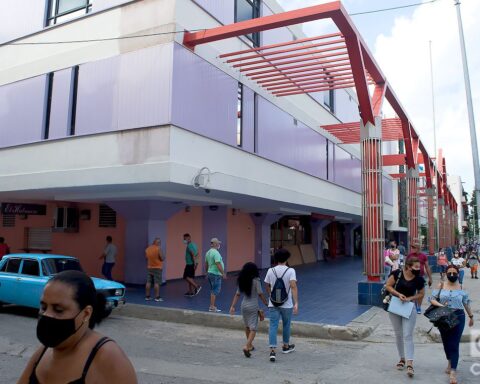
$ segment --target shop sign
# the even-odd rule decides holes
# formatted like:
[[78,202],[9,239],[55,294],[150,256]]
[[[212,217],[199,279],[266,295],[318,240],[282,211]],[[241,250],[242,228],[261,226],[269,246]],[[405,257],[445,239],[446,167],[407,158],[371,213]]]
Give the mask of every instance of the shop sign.
[[46,215],[46,205],[37,204],[15,203],[1,203],[1,210],[2,214],[29,215]]

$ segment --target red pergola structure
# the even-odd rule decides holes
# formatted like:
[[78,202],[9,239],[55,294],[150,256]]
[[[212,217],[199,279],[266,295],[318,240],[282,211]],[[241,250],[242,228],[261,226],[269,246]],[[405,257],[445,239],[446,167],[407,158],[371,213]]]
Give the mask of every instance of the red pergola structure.
[[[362,177],[362,210],[364,271],[369,281],[379,281],[383,273],[384,228],[382,182],[382,135],[397,140],[401,138],[405,141],[407,172],[409,180],[411,201],[410,216],[415,219],[417,224],[411,226],[412,237],[418,240],[418,196],[417,192],[419,147],[425,160],[433,168],[434,164],[425,150],[406,113],[340,1],[329,3],[253,19],[192,33],[186,32],[184,36],[184,45],[193,51],[198,45],[254,33],[322,19],[330,19],[338,27],[338,32],[316,37],[307,38],[222,54],[220,58],[271,94],[282,97],[346,88],[355,88],[359,103],[360,121],[349,125],[336,126],[337,132],[345,140],[349,139],[361,143]],[[382,106],[385,99],[391,104],[399,119],[386,120],[383,124],[381,117]],[[369,85],[373,86],[373,95],[370,94]]]

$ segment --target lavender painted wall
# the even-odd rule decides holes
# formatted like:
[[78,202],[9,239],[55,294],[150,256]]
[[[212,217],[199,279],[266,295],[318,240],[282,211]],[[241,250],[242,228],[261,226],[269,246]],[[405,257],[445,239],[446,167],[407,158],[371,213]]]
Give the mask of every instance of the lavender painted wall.
[[12,40],[17,38],[37,31],[42,29],[44,25],[44,21],[46,2],[39,0],[1,0],[0,25],[0,43]]
[[205,10],[222,24],[229,24],[234,22],[234,0],[191,0]]
[[43,75],[37,77],[17,82],[0,87],[0,148],[5,147],[40,141],[43,133],[46,91],[47,76]]
[[393,184],[392,180],[391,180],[385,176],[383,176],[383,183],[382,181],[383,189],[383,197],[384,203],[391,205],[393,205]]
[[52,93],[50,118],[49,135],[49,139],[65,138],[69,133],[71,117],[70,112],[72,85],[72,69],[71,68],[60,71],[54,73]]
[[[219,206],[217,210],[212,210],[207,206],[203,207],[202,228],[203,235],[202,246],[204,253],[210,249],[210,242],[211,238],[216,237],[222,242],[220,252],[224,261],[225,269],[228,273],[227,235],[227,218],[228,208],[224,206]],[[200,256],[204,259],[204,254]]]
[[173,44],[165,44],[136,51],[102,60],[81,65],[79,71],[76,126],[76,134],[88,134],[166,124],[170,122],[172,54]]
[[355,191],[359,193],[361,192],[361,161],[351,155],[346,151],[338,146],[337,145],[335,149],[334,166],[334,181],[335,183],[344,187]]
[[325,179],[326,177],[326,139],[317,132],[300,122],[295,125],[293,117],[259,96],[258,101],[258,153],[259,155],[309,174]]
[[328,146],[328,180],[330,181],[334,181],[335,179],[335,149],[336,147],[334,143],[329,140],[327,140]]
[[242,129],[243,135],[242,144],[242,148],[250,152],[254,152],[255,132],[255,115],[254,96],[254,92],[246,86],[243,86],[243,108],[242,112],[243,116],[242,121]]
[[174,44],[172,104],[172,123],[183,128],[231,145],[236,146],[237,90],[238,82],[223,72],[180,45]]

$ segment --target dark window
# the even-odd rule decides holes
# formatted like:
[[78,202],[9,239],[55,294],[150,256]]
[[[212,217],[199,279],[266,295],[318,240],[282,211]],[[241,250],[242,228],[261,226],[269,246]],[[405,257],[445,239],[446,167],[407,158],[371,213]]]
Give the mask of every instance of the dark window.
[[39,265],[37,261],[35,260],[24,260],[21,273],[27,275],[35,276],[39,276]]
[[70,114],[70,124],[69,135],[75,135],[76,112],[77,106],[78,79],[79,75],[79,65],[72,68],[71,91]]
[[15,227],[15,214],[3,214],[2,219],[2,226],[5,227]]
[[329,109],[331,113],[334,113],[335,111],[335,97],[334,90],[324,91],[324,105]]
[[243,144],[243,85],[240,83],[238,83],[237,94],[237,119],[236,136],[236,140],[237,146],[241,147]]
[[17,258],[11,258],[9,259],[8,259],[5,270],[5,272],[14,273],[18,273],[21,261],[21,259]]
[[[260,17],[260,0],[235,0],[235,22],[239,22],[249,20]],[[254,47],[258,47],[260,44],[260,34],[257,32],[246,35],[246,36],[251,42]]]
[[50,258],[42,260],[42,265],[43,275],[48,276],[67,270],[75,270],[82,271],[81,265],[77,259]]
[[116,227],[116,211],[112,209],[107,205],[103,204],[102,203],[99,207],[99,227]]
[[53,87],[54,73],[52,72],[47,74],[47,80],[46,98],[45,109],[45,117],[44,126],[43,139],[45,140],[49,138],[50,118],[51,113],[52,95]]
[[90,0],[48,0],[48,7],[46,21],[46,26],[52,25],[73,19],[77,17],[90,12],[92,5]]

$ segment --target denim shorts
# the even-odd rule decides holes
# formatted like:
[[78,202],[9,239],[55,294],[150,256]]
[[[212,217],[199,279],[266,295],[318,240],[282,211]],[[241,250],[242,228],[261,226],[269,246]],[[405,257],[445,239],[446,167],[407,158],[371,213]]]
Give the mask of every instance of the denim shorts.
[[210,287],[211,293],[215,296],[219,295],[221,289],[222,277],[223,276],[215,274],[209,273],[208,274],[208,279]]

